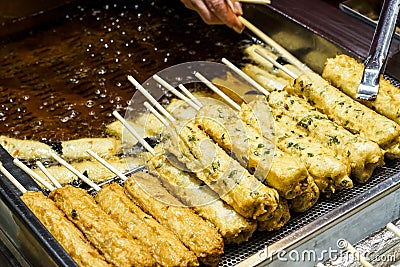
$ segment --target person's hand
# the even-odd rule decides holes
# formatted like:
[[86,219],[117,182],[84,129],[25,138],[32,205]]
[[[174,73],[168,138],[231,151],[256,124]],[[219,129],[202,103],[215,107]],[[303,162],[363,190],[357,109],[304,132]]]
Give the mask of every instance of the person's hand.
[[230,0],[181,0],[187,8],[196,11],[207,24],[225,24],[239,33],[243,32],[244,26],[237,17],[238,15],[242,15],[242,10],[240,2],[233,2]]

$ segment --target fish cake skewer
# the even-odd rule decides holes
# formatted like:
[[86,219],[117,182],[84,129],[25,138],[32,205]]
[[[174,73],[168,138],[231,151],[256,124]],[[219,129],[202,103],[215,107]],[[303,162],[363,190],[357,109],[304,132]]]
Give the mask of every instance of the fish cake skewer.
[[362,78],[364,67],[364,65],[353,58],[346,55],[338,55],[334,58],[329,58],[326,60],[322,76],[324,78],[331,82],[334,86],[340,89],[352,98],[375,110],[375,111],[400,124],[400,96],[399,89],[393,85],[381,75],[379,83],[379,93],[374,101],[366,101],[358,100],[356,96],[358,88]]
[[55,238],[62,245],[72,258],[76,261],[79,266],[112,266],[106,262],[103,256],[99,254],[97,250],[89,243],[83,235],[82,232],[77,229],[72,222],[67,219],[62,211],[58,209],[54,202],[45,196],[40,192],[31,192],[29,191],[21,196],[21,199],[50,232]]
[[175,233],[182,242],[198,257],[199,261],[206,265],[215,266],[219,261],[224,249],[223,240],[218,231],[211,222],[205,220],[196,214],[189,208],[185,206],[174,197],[162,186],[157,178],[146,173],[140,172],[132,175],[124,184],[125,190],[135,203],[136,203],[147,213],[151,215],[161,224]]
[[241,243],[248,240],[256,229],[258,224],[255,221],[246,219],[235,211],[233,208],[223,202],[216,193],[207,186],[192,173],[186,172],[179,168],[174,166],[164,155],[158,155],[150,158],[146,165],[147,169],[162,180],[164,186],[173,194],[177,197],[185,204],[192,207],[199,215],[213,223],[217,228],[227,244],[232,243]]
[[[348,171],[347,166],[331,156],[327,150],[324,157],[319,157],[316,153],[315,157],[309,157],[306,152],[321,153],[325,151],[313,151],[316,147],[320,150],[325,148],[316,145],[296,136],[287,136],[291,133],[285,130],[286,127],[276,119],[271,123],[275,125],[277,148],[274,158],[263,157],[262,149],[268,147],[261,133],[252,128],[254,119],[250,119],[252,123],[244,124],[234,116],[230,108],[222,105],[212,105],[205,110],[200,110],[198,116],[198,121],[200,126],[223,147],[231,151],[235,151],[235,156],[237,150],[244,150],[238,155],[249,154],[249,160],[241,161],[240,155],[238,160],[244,166],[253,167],[255,170],[254,175],[266,180],[269,185],[278,190],[282,197],[282,185],[287,190],[293,190],[292,187],[296,185],[297,191],[297,196],[301,194],[300,186],[298,186],[303,179],[307,179],[308,175],[307,171],[304,171],[304,178],[297,181],[290,179],[292,188],[283,182],[291,176],[284,175],[291,173],[286,171],[293,165],[298,166],[303,165],[294,158],[285,155],[282,151],[286,151],[288,155],[292,154],[298,156],[306,165],[308,170],[312,175],[320,190],[328,195],[335,190],[335,184],[332,183],[333,177],[341,181],[346,180],[351,182],[347,175]],[[239,114],[244,120],[254,116],[247,114],[253,112],[249,105],[243,104]],[[269,109],[268,104],[258,101],[249,104],[253,106],[259,104],[258,111],[265,113]],[[220,136],[224,134],[228,136],[227,132],[236,134],[235,139],[247,140],[247,147],[245,142],[233,142],[232,138],[225,138],[221,140]],[[302,150],[296,149],[286,144],[291,141],[298,146],[302,145]],[[242,134],[239,130],[240,125],[244,128]],[[286,139],[280,137],[284,132]],[[223,127],[218,127],[218,124],[223,125]],[[331,168],[326,168],[328,163]],[[290,159],[285,161],[286,158]]]
[[351,168],[351,174],[358,182],[365,183],[371,177],[374,170],[378,167],[383,165],[383,151],[376,143],[365,139],[352,133],[328,119],[326,115],[320,112],[305,100],[297,96],[291,95],[286,92],[272,92],[268,98],[268,103],[277,113],[281,113],[291,117],[297,123],[297,129],[303,129],[302,133],[311,137],[322,144],[325,144],[337,154],[349,159]]
[[[274,118],[277,146],[287,153],[297,156],[306,166],[308,171],[314,179],[321,192],[328,196],[336,191],[336,189],[340,189],[352,187],[352,182],[348,175],[350,172],[350,164],[347,158],[343,158],[335,155],[333,151],[306,136],[303,132],[296,130],[295,126],[296,122],[289,117],[276,112],[276,110],[271,109]],[[263,111],[271,108],[265,100],[256,100],[246,104],[242,104],[242,117],[248,124],[253,125],[258,122],[261,128],[265,128],[268,126],[262,126],[268,124],[262,116],[265,112]],[[271,92],[273,95],[275,92]]]
[[86,149],[91,149],[101,156],[106,157],[111,157],[117,154],[121,149],[121,145],[119,141],[113,138],[83,138],[79,139],[66,141],[61,142],[63,159],[74,160],[78,160],[87,159],[91,157],[86,153]]
[[134,240],[98,206],[93,198],[85,190],[68,185],[51,192],[49,196],[56,204],[58,208],[62,210],[67,216],[85,235],[91,243],[103,253],[107,261],[118,266],[155,266],[156,264],[154,259],[151,255],[146,247]]
[[[62,154],[64,159],[70,160],[82,160],[90,157],[84,152],[89,148],[106,157],[110,157],[115,155],[121,150],[121,145],[119,141],[113,138],[84,138],[68,141],[62,141],[58,153]],[[38,141],[17,139],[4,136],[0,136],[0,144],[14,157],[21,159],[30,161],[37,160],[43,160],[52,158],[51,154],[55,152],[52,147],[44,143]]]
[[203,130],[216,142],[229,153],[233,155],[243,166],[253,173],[258,178],[277,190],[283,198],[291,199],[301,194],[299,185],[301,181],[307,178],[308,174],[304,166],[296,159],[283,153],[279,148],[275,148],[275,144],[271,141],[266,140],[247,124],[242,122],[237,114],[227,106],[219,104],[212,104],[199,110],[196,118],[196,122],[202,130]]
[[56,206],[54,202],[40,192],[28,191],[19,183],[15,177],[4,168],[2,163],[0,161],[0,170],[22,193],[21,199],[32,212],[61,245],[69,254],[79,266],[112,266],[106,262],[104,257],[88,242],[80,230],[78,230],[72,222],[68,220],[63,212]]
[[214,191],[227,203],[233,207],[237,212],[246,218],[256,218],[260,216],[268,216],[269,213],[276,209],[279,200],[279,196],[276,190],[268,187],[252,175],[235,160],[230,157],[223,149],[216,144],[201,130],[197,126],[194,122],[188,121],[181,129],[177,129],[179,136],[178,138],[176,132],[172,132],[164,136],[164,148],[169,152],[175,155],[179,161],[183,162],[189,170],[195,173],[197,177],[208,185]]
[[108,214],[130,235],[141,242],[149,248],[153,256],[161,266],[198,266],[199,264],[195,254],[185,247],[179,239],[169,230],[160,224],[150,216],[145,213],[128,198],[124,191],[123,187],[113,182],[112,184],[106,185],[99,191],[95,197],[96,202],[101,206],[104,211]]
[[[163,135],[164,143],[165,147],[181,161],[183,160],[188,168],[195,172],[198,178],[204,182],[220,196],[223,200],[234,208],[238,213],[247,218],[255,218],[261,215],[266,215],[276,209],[279,198],[278,193],[273,189],[269,188],[264,185],[253,176],[241,167],[239,163],[232,159],[217,145],[210,139],[198,128],[190,122],[178,122],[162,107],[158,103],[132,76],[128,76],[128,80],[134,84],[136,88],[152,102],[171,122],[175,123],[173,127],[168,127]],[[206,149],[211,150],[216,153],[214,159],[212,159],[213,155],[207,155],[207,153],[202,153],[198,146],[199,143],[187,143],[189,137],[189,142],[199,140],[205,141]],[[226,173],[227,168],[230,164],[235,172]],[[206,161],[213,161],[210,167],[202,164]],[[194,75],[199,78],[206,79],[198,72]],[[178,124],[185,124],[182,128]],[[220,168],[222,163],[226,166]],[[185,154],[180,151],[185,151]],[[201,154],[206,157],[198,155]]]
[[332,120],[353,133],[360,134],[362,137],[375,142],[383,149],[388,148],[396,142],[400,134],[400,126],[393,121],[379,114],[351,98],[332,86],[325,80],[316,73],[307,73],[307,75],[301,75],[296,79],[293,87],[286,87],[287,92],[295,94],[306,99],[310,103],[328,116]]

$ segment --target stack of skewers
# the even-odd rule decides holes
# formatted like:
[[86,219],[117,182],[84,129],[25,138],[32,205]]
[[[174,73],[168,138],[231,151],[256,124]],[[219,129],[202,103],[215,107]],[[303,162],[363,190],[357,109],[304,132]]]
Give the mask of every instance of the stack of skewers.
[[[37,181],[51,191],[48,198],[40,192],[28,192],[1,166],[1,171],[15,183],[23,194],[22,199],[80,266],[156,266],[179,266],[216,265],[223,253],[224,244],[245,242],[257,231],[272,231],[281,228],[289,220],[291,212],[304,212],[313,206],[321,195],[327,198],[339,190],[353,187],[353,182],[366,183],[376,169],[384,164],[384,157],[391,159],[400,158],[400,130],[399,121],[400,106],[392,85],[382,79],[380,94],[374,103],[360,103],[345,94],[354,97],[362,72],[362,65],[349,57],[343,56],[328,60],[323,76],[342,89],[346,94],[333,87],[330,83],[286,54],[276,55],[270,49],[257,45],[246,48],[245,52],[256,64],[248,65],[241,71],[225,59],[225,64],[249,82],[265,96],[248,103],[236,103],[200,74],[195,75],[228,104],[208,98],[196,98],[180,85],[185,96],[156,75],[154,79],[182,99],[170,101],[169,112],[178,106],[192,115],[183,112],[172,115],[154,100],[142,86],[131,77],[129,79],[159,111],[146,102],[146,107],[154,113],[149,120],[154,126],[151,135],[162,134],[158,144],[152,147],[134,129],[139,125],[125,121],[117,112],[113,113],[119,120],[113,131],[118,138],[87,139],[61,143],[63,159],[75,160],[93,157],[98,161],[85,161],[83,169],[77,170],[79,164],[70,165],[46,145],[19,141],[4,137],[0,141],[13,156],[40,159],[54,159],[65,167],[57,166],[46,168],[38,162],[39,170],[32,171],[16,159],[16,164],[25,170]],[[126,127],[135,137],[128,140],[129,145],[139,142],[149,151],[142,158],[149,173],[139,172],[128,178],[121,173],[129,169],[114,158],[121,150],[122,127]],[[67,184],[74,180],[78,177],[97,192],[94,199],[86,191]],[[124,182],[124,188],[116,184],[107,185],[102,188],[95,183],[110,177],[113,172]],[[275,61],[281,55],[290,63],[283,66]],[[103,170],[100,174],[88,171],[87,162],[96,170]],[[40,178],[39,169],[47,176],[49,180]]]

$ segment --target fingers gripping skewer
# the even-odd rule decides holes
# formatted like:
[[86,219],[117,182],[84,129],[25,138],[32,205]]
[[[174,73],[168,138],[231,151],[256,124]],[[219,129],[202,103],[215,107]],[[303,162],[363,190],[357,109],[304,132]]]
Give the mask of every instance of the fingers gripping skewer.
[[84,175],[78,171],[71,165],[56,154],[52,152],[51,151],[51,156],[62,165],[64,166],[72,172],[81,179],[87,184],[91,187],[97,191],[99,191],[101,188],[99,186]]
[[3,164],[0,161],[0,172],[2,173],[9,179],[11,183],[13,183],[22,194],[26,193],[27,191],[16,179],[12,174],[8,172],[8,170],[4,168]]
[[238,111],[240,111],[240,106],[225,94],[218,88],[202,75],[201,73],[197,72],[196,71],[195,75],[198,79],[206,85],[213,91],[221,97],[227,102],[234,108]]
[[267,60],[271,63],[277,68],[280,69],[294,79],[298,78],[297,77],[297,75],[281,64],[279,63],[269,55],[265,53],[259,49],[255,49],[255,52],[262,57]]
[[397,227],[392,223],[388,223],[386,227],[389,231],[393,232],[396,236],[400,238],[400,229]]
[[157,119],[158,119],[166,126],[170,125],[169,124],[167,120],[163,118],[161,114],[146,101],[145,100],[144,105],[149,111],[155,115]]
[[228,60],[226,58],[222,58],[222,62],[226,65],[233,71],[248,82],[252,85],[260,92],[267,96],[269,95],[269,92],[263,87],[259,84],[253,79],[241,70]]
[[153,74],[153,79],[157,81],[160,84],[171,92],[176,96],[184,101],[192,107],[197,110],[201,109],[200,108],[200,107],[187,97],[181,93],[177,90],[171,85],[164,80],[162,78],[155,74],[154,76]]
[[117,111],[116,110],[115,112],[114,110],[113,114],[128,130],[131,134],[135,136],[135,137],[145,148],[147,150],[154,155],[155,155],[155,151],[154,150],[136,131]]
[[286,59],[290,63],[297,67],[300,71],[305,72],[310,72],[311,70],[305,64],[300,61],[280,45],[252,24],[247,20],[241,16],[238,16],[239,20],[250,30],[255,34],[267,44],[273,48]]
[[108,169],[114,173],[121,179],[124,181],[125,181],[128,179],[123,173],[119,171],[115,168],[109,163],[105,160],[103,159],[97,154],[91,150],[90,149],[86,151],[86,152],[94,158],[100,163],[106,167]]
[[[176,121],[175,120],[172,116],[171,117],[167,111],[158,103],[158,101],[153,98],[142,85],[139,84],[132,76],[128,75],[128,79],[143,95],[156,107],[162,112],[164,116],[165,116],[172,122]],[[163,112],[165,111],[166,113]]]
[[204,106],[203,105],[186,87],[182,84],[179,84],[178,86],[186,96],[187,96],[196,104],[200,107]]
[[47,188],[51,191],[52,191],[56,188],[54,186],[49,183],[43,178],[32,170],[19,160],[16,157],[13,161],[15,165],[22,169],[24,171],[33,178],[34,178],[35,181],[38,182]]
[[61,188],[62,186],[54,176],[50,174],[50,173],[43,164],[39,161],[37,161],[36,164],[38,167],[57,188]]

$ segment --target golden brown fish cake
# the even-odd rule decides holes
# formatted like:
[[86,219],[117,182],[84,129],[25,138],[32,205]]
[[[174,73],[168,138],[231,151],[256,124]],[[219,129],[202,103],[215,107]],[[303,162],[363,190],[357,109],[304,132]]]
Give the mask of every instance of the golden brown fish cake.
[[103,254],[107,261],[117,266],[156,266],[155,260],[151,255],[149,249],[137,241],[133,240],[119,225],[98,206],[93,198],[85,190],[68,185],[51,192],[49,196],[56,203],[57,207],[63,211],[67,216],[85,235],[88,240]]
[[223,239],[214,225],[210,222],[205,220],[199,216],[191,209],[185,206],[173,196],[161,185],[159,180],[155,177],[146,173],[141,172],[133,174],[126,182],[124,186],[127,193],[132,199],[136,203],[147,213],[151,215],[161,224],[176,234],[178,237],[189,249],[195,253],[201,263],[212,266],[216,265],[219,261],[224,249]]

